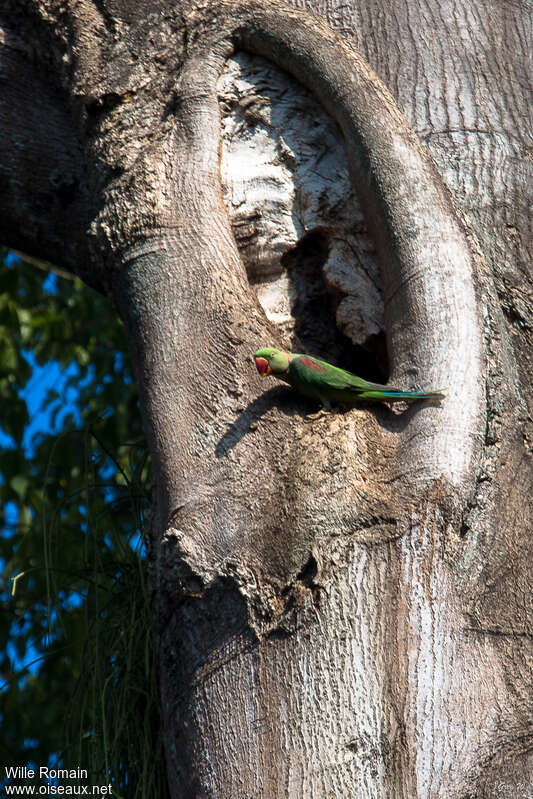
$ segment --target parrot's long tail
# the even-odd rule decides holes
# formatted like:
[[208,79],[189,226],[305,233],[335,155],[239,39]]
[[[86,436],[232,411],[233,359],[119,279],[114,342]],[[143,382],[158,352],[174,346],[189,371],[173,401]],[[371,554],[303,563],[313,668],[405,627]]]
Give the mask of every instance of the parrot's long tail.
[[443,399],[445,395],[446,389],[442,389],[426,392],[408,392],[391,389],[378,392],[368,392],[376,395],[376,399],[381,399],[388,402],[397,402],[395,401],[412,402],[422,400],[435,400],[439,401]]

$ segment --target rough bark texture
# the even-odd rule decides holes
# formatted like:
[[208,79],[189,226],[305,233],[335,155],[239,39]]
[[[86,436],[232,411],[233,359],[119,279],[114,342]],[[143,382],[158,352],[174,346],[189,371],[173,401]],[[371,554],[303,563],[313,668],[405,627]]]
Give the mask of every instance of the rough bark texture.
[[[532,85],[526,72],[532,25],[529,4],[431,0],[351,3],[207,2],[201,5],[154,0],[142,8],[127,0],[18,3],[0,16],[2,30],[0,104],[1,235],[5,243],[56,261],[114,298],[129,330],[156,474],[152,556],[170,781],[174,797],[457,797],[528,796],[533,790],[533,705],[529,688],[532,660],[530,549],[532,310],[529,265],[532,145],[527,136]],[[226,205],[220,188],[220,102],[228,119],[227,59],[240,48],[263,57],[293,75],[292,92],[302,84],[336,123],[345,143],[347,164],[363,218],[341,235],[353,238],[354,264],[334,258],[335,225],[323,199],[319,221],[293,223],[294,231],[274,257],[243,231],[243,217],[234,211],[228,127],[222,160]],[[413,407],[402,413],[366,407],[310,419],[308,406],[282,388],[266,389],[253,370],[249,355],[263,342],[302,343],[357,361],[362,344],[394,381],[410,387],[449,387],[442,407]],[[371,253],[375,306],[369,315],[356,274],[362,253]],[[340,310],[349,296],[358,324]],[[378,343],[384,319],[388,358]],[[245,209],[244,219],[254,219],[260,203]],[[290,148],[278,137],[281,162]]]

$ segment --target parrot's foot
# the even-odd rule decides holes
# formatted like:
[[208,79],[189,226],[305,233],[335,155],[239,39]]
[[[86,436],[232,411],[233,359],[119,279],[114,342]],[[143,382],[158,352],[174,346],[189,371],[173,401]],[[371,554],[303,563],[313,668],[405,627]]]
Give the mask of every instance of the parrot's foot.
[[329,412],[327,409],[323,408],[317,412],[313,414],[309,414],[305,417],[305,421],[315,421],[325,416],[329,416]]

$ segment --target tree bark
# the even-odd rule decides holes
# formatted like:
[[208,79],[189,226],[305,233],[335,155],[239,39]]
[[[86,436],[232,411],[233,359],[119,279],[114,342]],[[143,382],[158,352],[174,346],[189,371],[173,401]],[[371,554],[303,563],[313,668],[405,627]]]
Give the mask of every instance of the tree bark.
[[[9,134],[0,145],[4,241],[70,269],[113,298],[127,326],[136,366],[146,429],[154,462],[155,506],[152,530],[152,565],[170,784],[174,796],[458,797],[527,796],[533,789],[531,666],[531,576],[528,496],[531,484],[531,280],[528,269],[531,146],[525,138],[531,91],[525,70],[531,21],[526,4],[404,2],[292,7],[274,0],[174,5],[161,0],[140,11],[134,3],[20,3],[3,20],[1,119]],[[299,328],[279,329],[267,319],[240,256],[220,187],[220,118],[217,83],[228,57],[241,48],[271,60],[308,89],[341,129],[352,182],[380,265],[391,381],[410,388],[449,388],[442,406],[414,406],[401,413],[364,407],[311,419],[308,406],[284,389],[266,389],[250,365],[250,353],[266,342],[294,348]],[[316,309],[295,307],[300,329],[314,326]],[[320,254],[313,253],[306,274],[322,281]],[[31,99],[36,79],[41,87],[38,104]]]

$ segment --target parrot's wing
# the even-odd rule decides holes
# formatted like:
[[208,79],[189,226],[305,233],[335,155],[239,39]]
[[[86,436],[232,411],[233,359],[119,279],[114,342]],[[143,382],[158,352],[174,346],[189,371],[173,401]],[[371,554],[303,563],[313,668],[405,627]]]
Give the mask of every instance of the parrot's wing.
[[368,382],[347,371],[334,366],[328,363],[306,355],[294,355],[289,367],[289,372],[295,382],[307,389],[311,389],[321,397],[328,396],[328,392],[336,392],[335,396],[342,395],[343,399],[354,399],[358,397],[362,400],[383,401],[387,402],[425,400],[439,400],[443,398],[445,389],[424,392],[412,391],[403,391],[391,386]]
[[290,365],[290,372],[298,382],[305,386],[312,388],[339,391],[347,391],[351,393],[358,394],[369,391],[395,391],[395,389],[381,385],[368,382],[347,371],[334,366],[324,361],[305,355],[294,355]]

